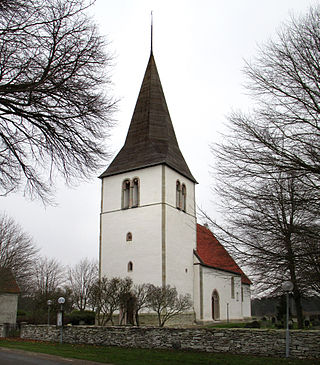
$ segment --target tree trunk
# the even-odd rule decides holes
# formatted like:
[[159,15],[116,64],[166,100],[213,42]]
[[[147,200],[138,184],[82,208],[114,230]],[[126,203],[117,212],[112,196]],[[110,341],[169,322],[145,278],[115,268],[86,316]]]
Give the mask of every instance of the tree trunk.
[[136,326],[140,327],[138,326],[140,326],[139,317],[139,311],[137,310],[136,309],[135,314]]
[[[297,282],[295,257],[293,252],[291,238],[291,231],[286,241],[287,255],[288,266],[290,274],[291,281],[293,284],[293,295],[297,312],[298,328],[301,329],[303,328],[303,317],[301,299],[301,295],[299,287]],[[292,217],[290,222],[292,227],[293,223],[293,217]]]
[[301,300],[301,295],[299,290],[294,288],[293,292],[293,296],[295,304],[297,315],[298,324],[298,328],[301,329],[303,328],[303,314]]
[[119,324],[122,325],[123,323],[124,318],[125,320],[126,311],[125,309],[121,309],[119,313]]
[[127,324],[135,325],[134,324],[134,306],[135,302],[133,297],[131,296],[128,300],[126,304],[126,312]]

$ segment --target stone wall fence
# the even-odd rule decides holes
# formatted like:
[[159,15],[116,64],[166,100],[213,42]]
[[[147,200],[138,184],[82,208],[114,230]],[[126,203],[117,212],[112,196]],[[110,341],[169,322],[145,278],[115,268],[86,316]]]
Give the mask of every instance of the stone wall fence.
[[[200,328],[140,327],[118,326],[107,327],[89,326],[63,326],[63,342],[74,344],[89,344],[109,346],[116,346],[130,348],[171,349],[177,349],[210,352],[224,352],[265,356],[285,357],[285,330],[245,329],[210,329]],[[320,330],[311,331],[295,330],[290,332],[290,357],[297,358],[320,358]],[[60,342],[60,327],[45,325],[21,325],[21,337],[25,339]]]

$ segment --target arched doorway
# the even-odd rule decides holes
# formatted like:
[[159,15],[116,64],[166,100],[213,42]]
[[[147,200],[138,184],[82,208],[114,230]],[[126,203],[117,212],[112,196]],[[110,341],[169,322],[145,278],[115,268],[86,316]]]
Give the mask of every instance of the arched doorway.
[[212,319],[214,320],[218,320],[220,317],[220,308],[219,299],[219,295],[216,289],[213,291],[212,298]]

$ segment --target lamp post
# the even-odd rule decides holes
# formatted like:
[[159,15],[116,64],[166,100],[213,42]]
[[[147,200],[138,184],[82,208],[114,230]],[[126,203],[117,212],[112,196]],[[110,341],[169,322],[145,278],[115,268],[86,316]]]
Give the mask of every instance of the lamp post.
[[50,324],[50,311],[52,303],[52,300],[48,300],[47,302],[48,308],[48,327]]
[[289,355],[289,293],[292,291],[294,286],[292,282],[290,281],[286,281],[282,283],[282,288],[286,293],[286,356],[288,359]]
[[57,323],[58,327],[60,324],[60,344],[62,344],[63,340],[63,305],[65,302],[65,298],[63,297],[59,297],[58,302],[60,305],[60,313],[59,311],[57,319]]

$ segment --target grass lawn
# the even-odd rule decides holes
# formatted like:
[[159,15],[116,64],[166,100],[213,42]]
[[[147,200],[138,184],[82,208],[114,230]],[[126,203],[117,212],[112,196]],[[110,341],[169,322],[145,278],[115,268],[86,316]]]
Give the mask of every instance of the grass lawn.
[[298,365],[320,365],[320,360],[297,360],[278,358],[266,358],[250,356],[226,354],[213,354],[194,352],[135,349],[86,345],[59,344],[35,341],[26,341],[15,339],[0,339],[0,347],[15,348],[34,352],[38,352],[72,358],[88,360],[104,363],[111,363],[117,365],[165,365],[169,364],[178,365],[259,365],[279,365],[283,364]]

